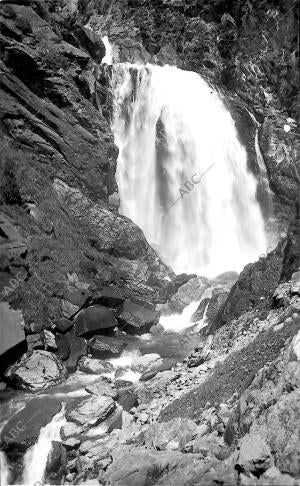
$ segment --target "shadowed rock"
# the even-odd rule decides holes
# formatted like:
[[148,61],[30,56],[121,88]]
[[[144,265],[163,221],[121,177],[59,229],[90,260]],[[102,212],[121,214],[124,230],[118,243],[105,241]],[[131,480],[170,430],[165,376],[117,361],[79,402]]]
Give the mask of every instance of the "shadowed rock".
[[115,319],[113,311],[107,308],[100,305],[93,305],[93,306],[83,309],[79,312],[75,318],[75,324],[74,328],[76,336],[83,336],[87,337],[100,332],[106,329],[113,328],[117,326],[117,320]]

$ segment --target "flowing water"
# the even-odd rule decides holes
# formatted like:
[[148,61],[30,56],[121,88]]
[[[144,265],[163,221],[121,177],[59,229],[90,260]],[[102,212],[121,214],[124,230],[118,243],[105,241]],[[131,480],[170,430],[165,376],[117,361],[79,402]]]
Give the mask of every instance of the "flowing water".
[[41,429],[37,442],[32,448],[27,451],[24,457],[24,463],[23,482],[24,484],[33,485],[37,483],[42,483],[44,480],[44,476],[49,452],[51,451],[52,441],[61,441],[60,432],[61,427],[66,423],[65,414],[65,407],[63,404],[61,411],[54,416],[51,422]]
[[0,484],[1,486],[5,486],[9,484],[10,478],[10,472],[8,462],[5,453],[2,451],[0,451]]
[[[228,270],[241,270],[244,264],[254,260],[267,249],[263,219],[256,199],[257,181],[247,168],[247,158],[245,150],[238,139],[234,123],[219,95],[197,74],[180,70],[175,67],[141,66],[125,64],[113,65],[114,119],[112,127],[119,150],[117,176],[122,212],[142,228],[148,240],[177,273],[184,272],[208,276],[214,276]],[[160,323],[165,331],[160,335],[128,336],[120,332],[120,337],[126,341],[127,347],[120,357],[109,360],[112,368],[105,376],[137,382],[142,375],[134,369],[135,360],[142,354],[156,353],[172,364],[182,360],[199,342],[199,330],[206,325],[206,308],[202,319],[195,323],[192,318],[200,302],[191,302],[181,313],[161,317]],[[21,483],[26,484],[41,484],[44,480],[47,460],[53,441],[60,441],[60,429],[65,423],[65,404],[88,396],[85,386],[100,377],[76,371],[65,383],[39,394],[40,401],[56,398],[63,407],[40,432],[37,442],[24,456]],[[30,394],[19,394],[3,402],[3,424],[32,398]],[[0,485],[11,484],[13,468],[4,452],[0,451]],[[98,437],[106,433],[111,424],[110,419],[89,430],[89,437]],[[102,62],[109,65],[113,64],[113,49],[105,36],[106,55]],[[265,177],[261,163],[261,177]],[[122,411],[118,405],[116,415]],[[259,152],[258,139],[255,148]],[[208,296],[210,288],[202,297]]]
[[228,270],[241,271],[244,265],[254,260],[267,249],[263,218],[256,197],[257,181],[247,167],[247,153],[239,141],[233,119],[223,103],[218,93],[197,74],[169,66],[160,67],[152,65],[144,66],[125,64],[116,64],[113,69],[114,114],[113,129],[119,153],[117,168],[117,180],[121,204],[120,211],[131,219],[142,228],[148,241],[157,248],[161,256],[177,272],[195,273],[211,277]]

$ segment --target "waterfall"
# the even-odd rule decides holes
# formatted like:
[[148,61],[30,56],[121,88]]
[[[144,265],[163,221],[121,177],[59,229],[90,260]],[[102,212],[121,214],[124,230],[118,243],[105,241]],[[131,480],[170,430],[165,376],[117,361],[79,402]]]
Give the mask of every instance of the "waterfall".
[[160,323],[166,331],[180,332],[190,327],[195,326],[195,324],[192,320],[192,317],[199,305],[199,301],[195,301],[186,306],[181,313],[175,313],[167,316],[163,315],[160,318]]
[[112,126],[119,151],[116,175],[121,203],[120,212],[130,218],[142,228],[147,239],[158,251],[161,257],[178,273],[195,273],[211,277],[229,270],[241,271],[244,265],[257,259],[259,255],[265,252],[267,246],[263,218],[256,196],[257,182],[253,174],[247,169],[247,153],[239,141],[233,119],[225,107],[218,93],[196,73],[184,71],[171,66],[116,64],[113,68],[112,87],[114,95],[114,116]]
[[27,451],[24,457],[24,462],[23,483],[25,484],[32,485],[38,483],[43,483],[45,470],[47,463],[47,459],[52,446],[52,441],[60,441],[60,428],[66,423],[65,414],[65,405],[63,404],[61,411],[54,416],[51,422],[41,429],[37,442],[32,448]]
[[10,472],[9,467],[6,456],[5,452],[1,451],[0,452],[0,485],[3,486],[7,486],[9,483],[10,485]]

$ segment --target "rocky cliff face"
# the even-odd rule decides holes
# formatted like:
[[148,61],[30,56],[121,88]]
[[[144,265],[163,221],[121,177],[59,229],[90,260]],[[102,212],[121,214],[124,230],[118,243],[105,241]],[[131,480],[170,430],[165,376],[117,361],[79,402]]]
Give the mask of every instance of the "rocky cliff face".
[[[97,79],[98,95],[95,90],[96,79],[93,73],[98,69],[105,52],[101,38],[82,25],[80,16],[74,23],[72,4],[63,6],[61,2],[24,1],[1,1],[0,19],[1,65],[0,95],[1,139],[2,149],[0,159],[1,183],[0,261],[1,281],[1,300],[23,312],[26,334],[52,328],[58,320],[66,314],[63,308],[65,302],[74,302],[69,294],[82,288],[92,294],[107,284],[123,288],[128,295],[145,296],[156,302],[166,300],[168,284],[166,278],[173,273],[162,264],[152,248],[147,243],[141,230],[126,218],[119,215],[115,207],[109,204],[109,196],[116,190],[115,173],[117,153],[110,127],[106,74]],[[1,321],[6,319],[6,314],[2,311]],[[19,337],[14,344],[19,345]]]

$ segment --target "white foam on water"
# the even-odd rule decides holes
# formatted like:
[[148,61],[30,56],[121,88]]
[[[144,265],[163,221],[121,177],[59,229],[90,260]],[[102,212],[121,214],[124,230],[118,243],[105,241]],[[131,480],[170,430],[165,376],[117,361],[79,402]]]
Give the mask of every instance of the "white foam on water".
[[190,327],[195,326],[195,322],[192,322],[191,318],[197,309],[199,305],[199,301],[195,301],[186,306],[182,312],[183,313],[176,313],[166,316],[161,316],[159,322],[163,326],[166,331],[181,332]]
[[8,461],[6,455],[4,451],[0,451],[0,485],[2,486],[6,486],[10,484],[10,478],[11,476]]
[[51,450],[52,445],[52,441],[61,441],[60,432],[61,427],[67,422],[65,416],[65,404],[62,404],[61,411],[52,418],[51,422],[41,429],[38,439],[35,445],[27,451],[24,458],[23,484],[33,485],[38,482],[43,483],[48,455]]
[[102,39],[103,42],[105,46],[106,52],[106,53],[102,60],[102,64],[112,65],[113,63],[113,48],[109,41],[108,37],[106,36],[105,35]]
[[245,264],[256,260],[267,248],[263,217],[256,195],[258,181],[248,168],[246,151],[240,142],[234,121],[219,95],[200,75],[170,66],[115,64],[113,68],[114,115],[112,127],[119,152],[116,175],[120,198],[120,212],[128,217],[141,227],[148,241],[160,250],[161,257],[178,273],[194,273],[210,277],[229,270],[241,271]]
[[118,358],[113,358],[108,361],[114,366],[115,372],[115,378],[123,380],[135,382],[139,381],[140,377],[141,377],[141,373],[132,370],[131,367],[134,362],[137,358],[141,356],[141,352],[137,349],[133,350],[124,350]]

